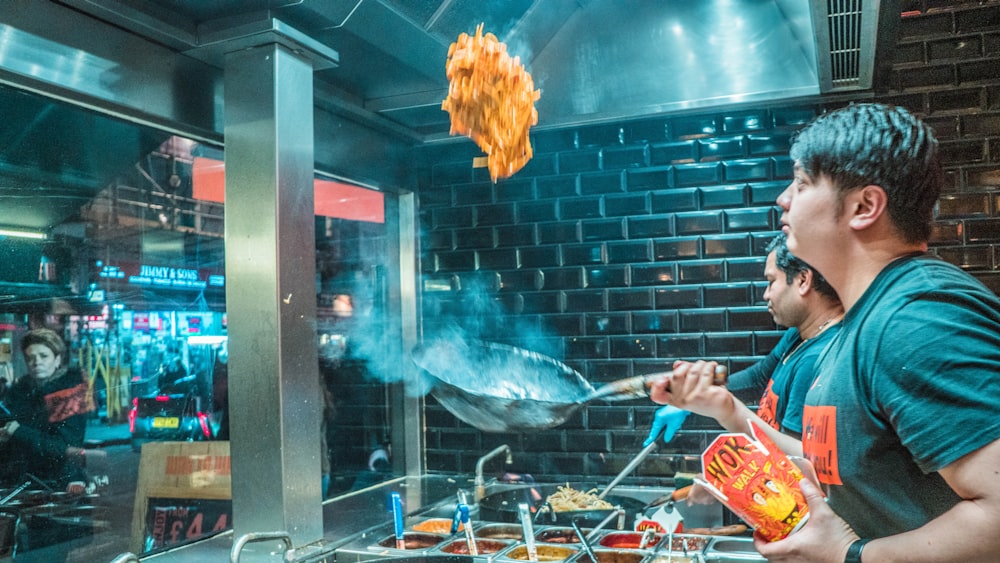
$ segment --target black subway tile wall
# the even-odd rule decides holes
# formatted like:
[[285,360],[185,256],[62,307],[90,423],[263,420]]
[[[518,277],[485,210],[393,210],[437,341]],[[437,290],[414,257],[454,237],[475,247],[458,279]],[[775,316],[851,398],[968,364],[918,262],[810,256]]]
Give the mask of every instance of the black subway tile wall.
[[[455,139],[419,153],[423,335],[457,324],[477,337],[528,348],[563,361],[595,386],[621,378],[667,370],[675,359],[715,358],[737,371],[750,365],[771,350],[784,332],[773,323],[763,299],[764,250],[780,226],[775,200],[790,180],[793,166],[786,153],[795,132],[821,112],[852,101],[841,93],[828,99],[715,108],[652,116],[623,123],[584,125],[532,133],[533,159],[513,177],[492,184],[484,168],[473,168],[468,139]],[[900,104],[923,116],[939,135],[947,177],[931,239],[931,252],[967,270],[997,292],[1000,285],[1000,1],[904,0],[899,36],[885,84],[876,92],[859,92],[855,99]],[[522,433],[484,434],[460,422],[429,396],[426,405],[427,469],[470,472],[479,457],[502,443],[512,446],[516,466],[533,475],[613,476],[639,451],[657,407],[646,400],[591,403],[554,428]],[[696,457],[720,428],[712,419],[692,415],[674,440],[649,457],[635,473],[652,476],[699,470]]]

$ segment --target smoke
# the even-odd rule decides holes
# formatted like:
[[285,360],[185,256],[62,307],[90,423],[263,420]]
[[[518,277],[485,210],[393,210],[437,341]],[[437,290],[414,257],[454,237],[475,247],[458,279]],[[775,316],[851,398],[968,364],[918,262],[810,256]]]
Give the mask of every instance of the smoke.
[[423,306],[424,324],[424,341],[431,341],[441,338],[461,338],[467,341],[486,341],[506,343],[551,356],[561,356],[561,340],[548,332],[536,316],[525,314],[517,294],[503,292],[495,273],[478,278],[465,279],[465,284],[446,292],[425,293]]
[[438,382],[436,378],[489,394],[517,398],[529,394],[533,396],[549,393],[568,377],[575,378],[576,373],[553,358],[561,356],[561,339],[555,338],[540,327],[537,317],[519,314],[517,296],[503,294],[496,285],[481,280],[468,282],[466,287],[457,287],[459,282],[424,290],[422,307],[423,337],[414,350],[399,350],[399,322],[384,308],[383,293],[369,276],[356,276],[350,286],[342,286],[340,295],[350,295],[351,310],[347,311],[341,305],[341,317],[336,317],[333,326],[321,330],[320,350],[321,358],[331,366],[346,361],[364,362],[366,377],[385,384],[402,383],[409,396],[425,396]]

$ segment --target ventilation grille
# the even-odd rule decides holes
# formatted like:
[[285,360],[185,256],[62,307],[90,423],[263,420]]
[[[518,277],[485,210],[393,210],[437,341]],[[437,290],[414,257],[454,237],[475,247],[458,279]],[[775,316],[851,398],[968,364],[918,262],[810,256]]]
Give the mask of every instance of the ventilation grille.
[[862,0],[828,0],[828,16],[830,47],[830,68],[833,88],[855,87],[859,85],[862,42]]

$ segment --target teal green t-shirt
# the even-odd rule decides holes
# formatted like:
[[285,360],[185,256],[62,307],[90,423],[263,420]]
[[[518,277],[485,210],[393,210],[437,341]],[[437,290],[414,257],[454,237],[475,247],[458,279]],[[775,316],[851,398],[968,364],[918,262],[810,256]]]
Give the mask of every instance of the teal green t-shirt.
[[840,327],[839,322],[811,338],[800,342],[790,349],[774,369],[770,383],[760,402],[758,413],[765,421],[780,430],[802,434],[802,414],[806,396],[816,376],[815,366],[817,358],[839,331]]
[[731,375],[727,383],[727,388],[742,400],[757,402],[756,411],[763,421],[779,430],[802,434],[802,411],[806,394],[815,376],[815,362],[820,353],[839,330],[839,324],[834,324],[811,339],[803,340],[795,327],[787,329],[781,339],[768,356],[746,369]]
[[842,328],[817,361],[817,377],[805,400],[803,450],[816,467],[820,480],[829,485],[829,505],[863,537],[882,537],[914,529],[945,512],[961,500],[937,472],[962,457],[1000,438],[1000,299],[973,277],[934,257],[921,255],[899,258],[884,269],[842,321]]

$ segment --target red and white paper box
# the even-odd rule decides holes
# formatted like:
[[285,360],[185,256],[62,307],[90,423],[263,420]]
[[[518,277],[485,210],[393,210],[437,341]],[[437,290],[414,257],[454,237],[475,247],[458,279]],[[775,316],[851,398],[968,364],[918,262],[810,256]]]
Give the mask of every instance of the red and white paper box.
[[726,506],[771,542],[782,539],[804,524],[808,516],[808,506],[798,484],[804,474],[753,421],[749,421],[750,434],[728,433],[719,435],[702,455],[704,486]]

